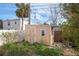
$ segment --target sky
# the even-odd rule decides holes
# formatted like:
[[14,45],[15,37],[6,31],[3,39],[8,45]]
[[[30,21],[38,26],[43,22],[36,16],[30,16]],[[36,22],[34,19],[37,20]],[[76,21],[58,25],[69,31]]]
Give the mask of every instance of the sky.
[[[2,19],[2,20],[6,20],[6,19],[15,19],[15,18],[19,18],[16,15],[15,11],[16,11],[16,6],[15,3],[0,3],[0,19]],[[42,20],[41,22],[44,22],[44,19],[48,19],[47,15],[45,14],[45,12],[42,10],[41,11],[36,11],[39,12],[39,14],[36,14],[36,19],[38,19],[38,20]],[[40,8],[40,6],[43,6],[43,9],[47,4],[31,4],[31,6],[33,6],[33,7],[31,7],[32,11],[35,11],[33,9],[37,9]],[[33,12],[31,12],[31,22],[35,23],[35,18],[34,17],[35,17]],[[39,7],[37,8],[38,5]],[[38,15],[41,14],[41,15]],[[44,12],[42,13],[42,12]],[[44,5],[44,6],[43,5]],[[36,7],[35,6],[36,6]],[[43,20],[42,20],[43,19]]]
[[15,4],[11,3],[0,3],[0,19],[5,20],[10,18],[11,19],[17,18],[15,13],[16,9],[16,8]]
[[[33,4],[31,4],[31,13],[30,11],[31,15],[30,19],[31,17],[31,22],[34,23],[38,22],[42,23],[48,20],[50,15],[48,14],[50,13],[49,10],[49,4],[43,3],[44,4],[38,3],[37,4],[35,3]],[[0,3],[0,19],[4,20],[9,19],[13,19],[18,18],[16,15],[15,10],[16,12],[16,7],[15,3]],[[53,4],[52,7],[56,6],[58,4]]]
[[[31,18],[32,20],[30,21],[35,22],[37,22],[33,20],[37,20],[38,22],[43,23],[50,19],[50,16],[51,18],[51,19],[55,20],[56,13],[55,12],[55,8],[56,6],[56,11],[59,12],[59,4],[53,3],[54,4],[46,3],[34,3],[36,4],[31,4],[31,16],[32,14]],[[62,23],[63,21],[64,20],[60,18],[62,18],[60,14],[58,14],[57,18],[59,19],[58,22],[58,23]],[[52,9],[52,18],[50,15],[51,15],[50,12],[50,8],[49,7],[53,8]],[[36,12],[36,16],[35,18],[35,14]],[[51,21],[50,20],[50,22],[51,22]]]
[[[43,23],[47,20],[49,19],[49,14],[48,16],[49,12],[47,12],[48,10],[48,4],[42,3],[44,4],[40,4],[38,3],[36,4],[31,4],[31,20],[32,18],[31,22],[35,23],[39,23],[37,22],[42,23]],[[36,15],[36,19],[35,17]],[[42,8],[43,8],[43,9],[42,10]],[[36,20],[36,21],[35,22],[35,20]]]

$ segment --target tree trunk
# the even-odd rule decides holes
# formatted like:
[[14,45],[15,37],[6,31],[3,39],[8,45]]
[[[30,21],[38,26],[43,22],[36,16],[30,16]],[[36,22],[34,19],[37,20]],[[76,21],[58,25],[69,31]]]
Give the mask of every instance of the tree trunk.
[[22,19],[22,23],[21,30],[23,30],[23,16]]
[[30,25],[30,10],[31,12],[30,7],[30,2],[29,5],[29,9],[28,7],[29,10],[28,11],[29,23]]

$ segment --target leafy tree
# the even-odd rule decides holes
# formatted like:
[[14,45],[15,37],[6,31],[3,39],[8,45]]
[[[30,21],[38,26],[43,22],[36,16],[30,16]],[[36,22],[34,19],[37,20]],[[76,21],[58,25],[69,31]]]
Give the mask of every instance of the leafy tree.
[[75,4],[72,3],[70,4],[61,4],[62,10],[62,15],[68,20],[64,23],[63,23],[62,28],[62,32],[64,39],[64,43],[65,41],[68,45],[68,42],[72,42],[73,45],[77,47],[75,48],[79,48],[79,4],[73,3]]
[[22,18],[22,25],[21,30],[23,30],[23,22],[24,18],[28,17],[29,15],[29,4],[21,3],[17,3],[16,6],[17,7],[16,14],[17,17]]

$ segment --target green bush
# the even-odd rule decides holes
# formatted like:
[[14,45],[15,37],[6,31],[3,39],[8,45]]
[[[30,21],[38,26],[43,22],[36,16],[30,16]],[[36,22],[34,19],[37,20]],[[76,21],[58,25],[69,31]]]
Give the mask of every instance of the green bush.
[[31,47],[37,49],[37,50],[46,48],[46,46],[44,44],[34,43],[31,45],[30,44]]
[[35,50],[33,51],[35,51],[37,55],[44,56],[56,56],[63,55],[62,50],[63,49],[57,48],[46,48],[48,47],[43,44],[35,43],[31,45],[31,48]]
[[34,54],[34,50],[33,52],[32,49],[28,48],[28,44],[26,43],[25,47],[23,44],[25,43],[19,43],[15,44],[17,43],[7,44],[9,43],[6,44],[0,48],[0,55],[4,55],[13,56],[21,56],[30,55]]
[[8,43],[3,46],[0,47],[0,55],[3,56],[1,55],[8,56],[25,56],[25,55],[29,56],[30,54],[30,56],[34,55],[47,56],[51,56],[62,55],[62,53],[61,49],[57,48],[46,48],[48,47],[42,44],[37,43],[31,44],[28,42],[19,42],[17,43]]
[[56,48],[55,49],[53,48],[47,48],[43,50],[41,50],[38,52],[36,53],[42,56],[56,56],[63,55],[62,51],[60,49]]

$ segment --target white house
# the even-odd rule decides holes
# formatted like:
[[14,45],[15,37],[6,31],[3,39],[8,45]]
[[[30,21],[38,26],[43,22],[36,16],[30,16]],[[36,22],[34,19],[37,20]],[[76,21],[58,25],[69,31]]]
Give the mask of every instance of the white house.
[[[6,19],[8,20],[3,20],[3,30],[20,30],[22,25],[22,20],[20,19]],[[23,31],[25,28],[25,23],[27,26],[28,22],[28,18],[24,18],[23,25]]]

